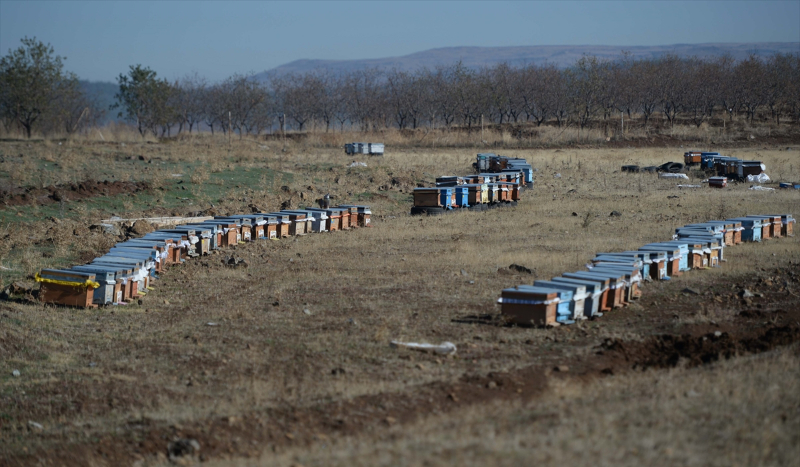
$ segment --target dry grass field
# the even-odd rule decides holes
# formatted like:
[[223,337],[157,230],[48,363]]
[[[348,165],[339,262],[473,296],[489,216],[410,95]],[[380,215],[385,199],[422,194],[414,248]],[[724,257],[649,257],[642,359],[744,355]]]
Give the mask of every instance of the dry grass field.
[[[757,192],[740,183],[723,190],[681,188],[652,174],[619,173],[621,164],[655,165],[682,159],[682,148],[586,147],[494,151],[527,159],[539,171],[517,207],[425,217],[409,217],[410,193],[418,183],[432,183],[436,175],[469,174],[477,148],[387,147],[386,157],[353,158],[327,142],[227,140],[200,136],[163,142],[0,141],[0,180],[7,205],[0,210],[0,271],[4,287],[23,291],[0,303],[0,452],[7,465],[418,465],[675,465],[798,465],[800,440],[800,236],[728,248],[723,267],[645,285],[643,297],[633,305],[569,327],[538,329],[503,326],[496,303],[501,289],[580,269],[597,252],[627,249],[669,238],[674,228],[693,222],[760,213],[800,213],[800,191]],[[338,202],[371,204],[374,227],[245,244],[168,269],[140,303],[90,311],[32,303],[23,293],[37,269],[89,261],[122,238],[93,227],[106,217],[237,213],[309,205],[327,192]],[[763,160],[773,181],[800,180],[799,148],[773,145],[713,148],[738,158]],[[88,180],[143,182],[143,191],[77,195]],[[459,351],[451,358],[393,348],[389,340],[454,344]],[[196,454],[169,458],[168,446],[181,438],[198,441]],[[248,261],[247,268],[228,268],[221,260],[231,253]],[[531,275],[507,269],[513,263],[532,269]],[[744,287],[758,295],[745,301],[737,295]],[[703,174],[691,172],[689,183],[699,184]],[[357,160],[368,167],[348,167]],[[700,294],[681,293],[688,286]]]

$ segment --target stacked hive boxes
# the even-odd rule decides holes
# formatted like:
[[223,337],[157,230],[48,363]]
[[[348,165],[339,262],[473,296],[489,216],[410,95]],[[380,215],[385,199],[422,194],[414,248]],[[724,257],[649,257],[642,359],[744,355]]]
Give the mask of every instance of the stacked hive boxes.
[[411,214],[439,214],[459,209],[484,210],[500,206],[515,206],[524,188],[533,186],[532,168],[524,159],[503,157],[492,154],[478,154],[477,161],[473,165],[479,173],[475,175],[437,177],[435,187],[422,187],[414,189]]
[[645,282],[656,280],[667,280],[688,271],[719,267],[724,260],[724,248],[744,242],[759,242],[765,239],[793,236],[794,219],[791,214],[776,215],[758,215],[687,225],[677,229],[672,240],[644,245],[639,250],[611,253],[598,253],[587,265],[587,271],[567,272],[548,281],[536,281],[531,285],[521,285],[503,290],[498,301],[502,306],[501,312],[512,323],[536,326],[570,324],[578,320],[599,316],[612,309],[624,306],[641,296],[640,286]]
[[244,242],[281,238],[293,235],[304,235],[309,232],[322,232],[370,226],[371,211],[368,205],[344,205],[327,209],[304,209],[267,213],[221,216],[198,223],[180,225],[152,232],[142,237],[118,243],[106,254],[93,260],[89,263],[65,270],[43,269],[35,278],[40,284],[39,299],[46,303],[83,307],[96,307],[101,305],[122,304],[138,299],[152,289],[153,280],[170,265],[183,263],[187,259],[209,254],[214,251]]
[[[684,161],[687,166],[694,165],[700,165],[701,168],[714,173],[719,177],[725,178],[726,180],[746,180],[748,175],[758,176],[766,170],[766,166],[760,161],[747,161],[732,157],[726,157],[717,152],[688,152],[684,154]],[[712,186],[723,187],[720,180],[716,180],[717,184]]]
[[384,143],[368,143],[358,142],[356,143],[349,143],[345,144],[345,153],[348,155],[364,154],[367,155],[384,155]]

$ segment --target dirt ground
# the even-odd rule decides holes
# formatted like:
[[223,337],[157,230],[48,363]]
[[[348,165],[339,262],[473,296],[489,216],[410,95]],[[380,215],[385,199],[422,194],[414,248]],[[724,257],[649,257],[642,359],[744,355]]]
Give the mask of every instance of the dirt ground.
[[[67,309],[32,303],[22,294],[0,304],[0,454],[8,465],[452,465],[592,464],[797,465],[800,442],[800,256],[798,236],[730,247],[722,267],[644,285],[642,298],[630,306],[576,325],[547,329],[504,326],[495,303],[501,289],[581,269],[595,252],[621,250],[668,238],[673,229],[690,222],[748,214],[797,212],[800,195],[797,191],[754,192],[742,183],[723,190],[682,188],[648,174],[620,174],[621,164],[651,165],[680,160],[681,148],[569,149],[500,152],[527,158],[537,169],[536,184],[516,207],[429,217],[409,217],[409,190],[440,175],[469,173],[474,149],[408,150],[366,159],[367,168],[348,167],[353,159],[326,148],[290,148],[290,154],[247,149],[229,159],[214,160],[212,147],[185,191],[195,204],[184,211],[249,212],[250,205],[277,210],[280,203],[308,204],[327,191],[338,200],[371,204],[374,227],[248,244],[168,269],[140,304],[94,310]],[[28,286],[25,276],[38,268],[100,251],[120,238],[89,227],[111,213],[86,201],[70,201],[64,218],[22,219],[3,228],[4,287],[12,280]],[[724,151],[738,157],[764,160],[774,181],[798,178],[798,152],[750,147]],[[194,186],[241,169],[251,182],[207,200]],[[118,149],[175,165],[196,147],[129,147]],[[455,343],[457,355],[446,357],[390,347],[394,340]],[[157,196],[151,209],[130,197],[137,215],[164,209]],[[228,268],[221,259],[231,254],[247,260],[247,268]],[[262,182],[257,175],[267,170],[290,175]],[[135,180],[158,190],[165,178]],[[113,152],[107,166],[129,159]],[[530,274],[507,268],[510,264],[524,265]]]
[[106,181],[102,182],[90,180],[76,184],[62,185],[53,185],[38,189],[31,187],[24,188],[18,187],[9,191],[0,191],[0,206],[17,206],[34,204],[39,206],[67,201],[72,201],[99,196],[112,196],[124,193],[135,193],[149,189],[146,182],[115,181],[111,182]]

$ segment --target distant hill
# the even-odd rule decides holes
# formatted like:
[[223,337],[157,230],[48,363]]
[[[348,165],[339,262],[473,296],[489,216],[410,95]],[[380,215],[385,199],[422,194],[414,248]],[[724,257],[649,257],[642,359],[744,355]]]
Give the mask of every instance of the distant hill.
[[271,75],[278,75],[295,72],[301,73],[319,69],[328,69],[334,72],[368,68],[389,69],[395,68],[399,70],[411,71],[425,67],[432,68],[438,65],[448,65],[461,61],[466,67],[475,68],[505,62],[517,66],[528,64],[552,63],[560,67],[566,67],[571,65],[584,54],[610,59],[618,58],[623,50],[628,51],[636,58],[655,57],[668,53],[673,53],[682,56],[714,57],[729,54],[738,59],[746,58],[751,52],[764,57],[776,53],[800,53],[800,42],[770,42],[768,43],[730,43],[678,44],[659,46],[605,46],[585,45],[490,47],[452,47],[432,49],[404,56],[373,59],[347,60],[334,60],[304,59],[291,62],[261,73],[257,77],[263,79]]
[[109,107],[116,102],[115,95],[119,90],[118,84],[110,82],[96,82],[81,80],[80,85],[83,91],[91,98],[95,99],[101,109],[105,112],[105,116],[101,123],[102,124],[108,123],[112,121],[122,120],[117,118],[118,110],[109,110]]

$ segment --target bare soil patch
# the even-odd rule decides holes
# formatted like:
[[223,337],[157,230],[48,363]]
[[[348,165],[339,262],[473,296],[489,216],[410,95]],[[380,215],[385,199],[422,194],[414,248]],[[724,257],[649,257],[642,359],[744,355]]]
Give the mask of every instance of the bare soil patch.
[[771,350],[777,347],[791,344],[800,340],[800,327],[792,325],[771,327],[760,333],[752,336],[738,336],[719,331],[695,337],[689,334],[679,335],[662,335],[651,338],[644,342],[627,342],[617,339],[607,341],[603,345],[603,352],[621,355],[625,361],[632,364],[634,369],[661,368],[669,368],[677,366],[684,359],[687,366],[692,367],[750,353],[758,353]]
[[42,206],[62,202],[81,200],[101,196],[112,196],[124,193],[136,193],[150,189],[149,183],[141,181],[105,181],[87,180],[77,183],[47,186],[43,188],[27,187],[12,188],[0,191],[0,208],[11,206],[31,205]]

